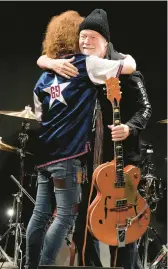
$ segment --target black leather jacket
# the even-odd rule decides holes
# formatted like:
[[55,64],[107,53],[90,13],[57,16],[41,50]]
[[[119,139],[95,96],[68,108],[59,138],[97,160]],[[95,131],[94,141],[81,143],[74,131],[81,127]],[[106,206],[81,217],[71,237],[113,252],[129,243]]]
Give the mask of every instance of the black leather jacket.
[[[130,135],[123,141],[124,159],[124,165],[133,164],[138,165],[138,161],[140,158],[140,137],[139,135],[142,130],[144,130],[150,118],[152,113],[152,109],[148,97],[143,76],[138,70],[130,75],[120,75],[119,79],[121,82],[122,97],[120,101],[120,108],[121,122],[128,125],[130,129]],[[103,161],[109,161],[114,158],[113,143],[111,140],[111,133],[107,126],[109,124],[113,124],[112,104],[107,100],[106,91],[99,90],[99,100],[102,112],[104,129],[103,156]],[[111,42],[108,44],[108,48],[106,58],[109,59],[118,60],[122,58],[118,52],[114,50],[112,43]]]
[[[133,164],[137,165],[140,155],[140,149],[139,142],[140,144],[140,139],[139,135],[142,130],[144,130],[151,116],[152,110],[151,105],[149,101],[142,74],[138,71],[137,71],[130,75],[122,75],[120,76],[122,96],[120,103],[121,122],[128,125],[130,129],[130,135],[123,141],[124,157],[124,161],[125,165],[129,164]],[[112,124],[113,118],[112,105],[107,99],[106,93],[99,90],[99,101],[101,106],[103,118],[104,131],[103,156],[103,161],[109,161],[114,158],[113,143],[111,140],[111,133],[107,126],[108,124]]]

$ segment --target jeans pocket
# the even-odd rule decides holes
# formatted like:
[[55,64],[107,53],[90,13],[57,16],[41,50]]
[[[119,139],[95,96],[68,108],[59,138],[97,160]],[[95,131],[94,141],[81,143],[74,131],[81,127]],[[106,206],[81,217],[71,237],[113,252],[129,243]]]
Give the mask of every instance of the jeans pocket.
[[40,184],[45,184],[49,182],[50,175],[46,169],[44,168],[40,168],[39,170],[38,168],[38,172],[37,183]]
[[62,161],[49,166],[48,169],[49,173],[50,171],[51,177],[64,180],[66,178],[67,174],[67,160],[63,161]]

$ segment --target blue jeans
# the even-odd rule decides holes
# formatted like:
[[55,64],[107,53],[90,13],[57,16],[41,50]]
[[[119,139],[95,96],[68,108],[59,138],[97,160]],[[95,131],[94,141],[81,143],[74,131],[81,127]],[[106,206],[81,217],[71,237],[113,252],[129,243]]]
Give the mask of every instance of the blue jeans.
[[[78,212],[78,206],[80,199],[81,187],[77,179],[81,174],[81,163],[79,159],[71,159],[38,169],[38,186],[35,207],[27,228],[26,237],[26,260],[25,269],[37,269],[38,264],[49,265],[55,264],[56,256],[62,245],[63,241],[71,227],[74,225]],[[56,217],[46,232],[46,226],[52,215],[52,200],[53,192],[55,192],[56,205],[57,211]],[[50,184],[54,182],[54,187]]]

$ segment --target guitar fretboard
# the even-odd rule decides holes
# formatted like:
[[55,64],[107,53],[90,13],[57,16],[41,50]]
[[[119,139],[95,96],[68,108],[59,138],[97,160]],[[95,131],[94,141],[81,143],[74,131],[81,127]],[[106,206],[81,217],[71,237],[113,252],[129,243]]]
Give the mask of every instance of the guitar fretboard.
[[[124,169],[123,152],[123,148],[122,141],[114,141],[114,151],[116,163],[116,187],[123,187],[125,183],[124,180]],[[113,122],[114,126],[120,125],[121,123],[120,112],[120,108],[119,106],[115,106],[115,103],[113,106]]]

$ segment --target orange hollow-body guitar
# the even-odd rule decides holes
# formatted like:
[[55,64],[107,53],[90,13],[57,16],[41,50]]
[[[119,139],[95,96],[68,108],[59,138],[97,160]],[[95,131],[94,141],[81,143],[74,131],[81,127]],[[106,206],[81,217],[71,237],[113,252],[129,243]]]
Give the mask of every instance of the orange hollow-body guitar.
[[[118,141],[114,143],[114,148],[115,158],[112,162],[108,162],[97,167],[93,174],[93,181],[97,189],[97,196],[88,208],[89,218],[88,227],[91,233],[100,241],[109,245],[122,247],[137,240],[145,233],[150,221],[150,210],[148,205],[138,192],[137,189],[140,178],[140,169],[132,165],[129,165],[124,168],[123,160],[122,141]],[[120,113],[119,106],[120,94],[118,78],[111,78],[106,81],[108,99],[113,103],[113,115],[114,125],[120,125]]]

